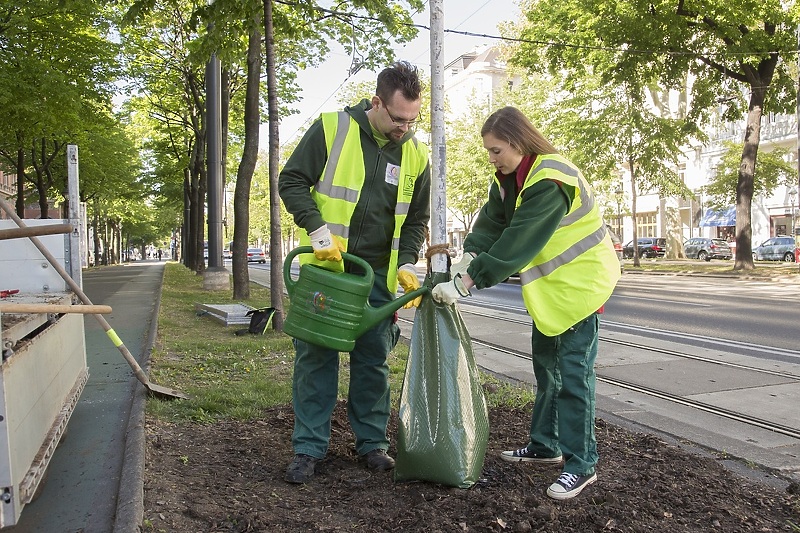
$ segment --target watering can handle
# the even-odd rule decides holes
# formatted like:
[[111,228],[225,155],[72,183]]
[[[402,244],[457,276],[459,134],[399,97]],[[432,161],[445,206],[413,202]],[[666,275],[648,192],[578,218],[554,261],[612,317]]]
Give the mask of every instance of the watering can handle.
[[[309,246],[301,246],[294,249],[288,253],[284,262],[284,282],[289,293],[297,281],[292,280],[291,275],[291,265],[295,256],[305,253],[313,253],[313,247]],[[370,287],[374,281],[374,272],[372,268],[366,261],[359,257],[345,252],[342,252],[342,258],[352,262],[360,266],[365,272],[364,276]]]

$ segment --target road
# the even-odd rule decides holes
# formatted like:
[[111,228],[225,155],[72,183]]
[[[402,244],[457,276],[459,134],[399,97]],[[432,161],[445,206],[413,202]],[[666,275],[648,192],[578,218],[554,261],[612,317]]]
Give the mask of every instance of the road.
[[[656,275],[625,273],[620,280],[611,298],[607,303],[602,321],[603,327],[656,338],[670,338],[675,341],[677,335],[689,343],[696,344],[705,340],[713,340],[717,342],[770,347],[791,351],[800,350],[797,340],[800,336],[800,283],[772,280],[732,279],[724,277]],[[518,280],[513,279],[492,288],[472,292],[471,303],[481,304],[489,308],[525,314]],[[270,269],[268,264],[251,264],[249,268]],[[425,271],[418,269],[421,277]]]
[[[744,350],[756,352],[765,347],[778,349],[768,352],[780,359],[795,354],[800,363],[800,347],[797,340],[800,336],[800,286],[791,282],[744,280],[712,277],[645,275],[629,273],[622,277],[608,303],[601,323],[604,330],[632,333],[645,337],[668,339],[698,346],[707,346],[711,343],[725,346],[740,354]],[[472,301],[495,309],[524,313],[519,285],[513,281],[492,288],[473,292]]]

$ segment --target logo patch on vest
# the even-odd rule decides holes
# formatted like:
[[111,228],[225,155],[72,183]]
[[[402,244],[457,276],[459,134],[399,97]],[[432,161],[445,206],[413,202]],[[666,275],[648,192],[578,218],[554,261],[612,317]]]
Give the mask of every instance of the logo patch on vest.
[[400,166],[395,164],[387,163],[385,175],[385,182],[394,186],[398,186],[399,182]]
[[404,180],[404,185],[402,193],[404,198],[410,198],[413,194],[416,177],[412,174],[407,174]]

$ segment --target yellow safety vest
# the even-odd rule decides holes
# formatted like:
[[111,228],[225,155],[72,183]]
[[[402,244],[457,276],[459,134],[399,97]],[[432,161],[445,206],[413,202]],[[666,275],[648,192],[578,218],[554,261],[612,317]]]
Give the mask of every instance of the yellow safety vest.
[[[346,246],[349,239],[350,221],[358,202],[365,178],[364,158],[360,138],[360,126],[346,111],[321,114],[328,156],[323,174],[311,190],[311,194],[331,233],[339,237]],[[401,230],[410,206],[417,177],[423,173],[428,163],[428,151],[426,146],[414,137],[402,145],[401,162],[398,179],[397,199],[394,214],[394,229],[387,278],[387,286],[392,293],[396,293],[398,286],[397,275],[399,246]],[[300,264],[310,263],[323,264],[314,258],[313,254],[300,254]],[[310,245],[310,240],[305,230],[300,230],[300,245]],[[326,268],[334,267],[340,271],[345,267],[341,263],[324,262]]]
[[557,154],[538,156],[530,171],[517,198],[516,209],[520,206],[523,190],[544,179],[556,180],[576,188],[570,209],[549,241],[536,257],[521,270],[520,278],[524,303],[538,330],[548,336],[556,336],[601,308],[611,295],[620,275],[619,263],[592,190],[579,170],[565,158]]

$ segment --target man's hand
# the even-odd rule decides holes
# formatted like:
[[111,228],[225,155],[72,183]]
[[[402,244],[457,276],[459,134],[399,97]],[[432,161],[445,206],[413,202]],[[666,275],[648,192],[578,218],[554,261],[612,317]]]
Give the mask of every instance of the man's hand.
[[451,265],[450,269],[451,277],[454,278],[458,275],[463,275],[467,273],[467,269],[469,265],[476,256],[471,253],[465,252],[461,260],[457,263]]
[[309,234],[309,235],[316,259],[322,261],[334,261],[338,262],[342,261],[341,252],[345,251],[344,246],[338,238],[330,233],[327,225],[324,225]]
[[440,283],[433,288],[432,295],[433,298],[436,302],[450,305],[456,302],[459,298],[472,295],[462,280],[462,276],[458,273],[451,281],[444,283]]
[[[397,276],[399,284],[403,287],[405,293],[409,293],[420,288],[421,285],[417,276],[416,268],[412,264],[408,263],[401,266],[398,270]],[[419,306],[422,300],[422,296],[418,296],[418,297],[405,304],[402,308],[407,309]]]

